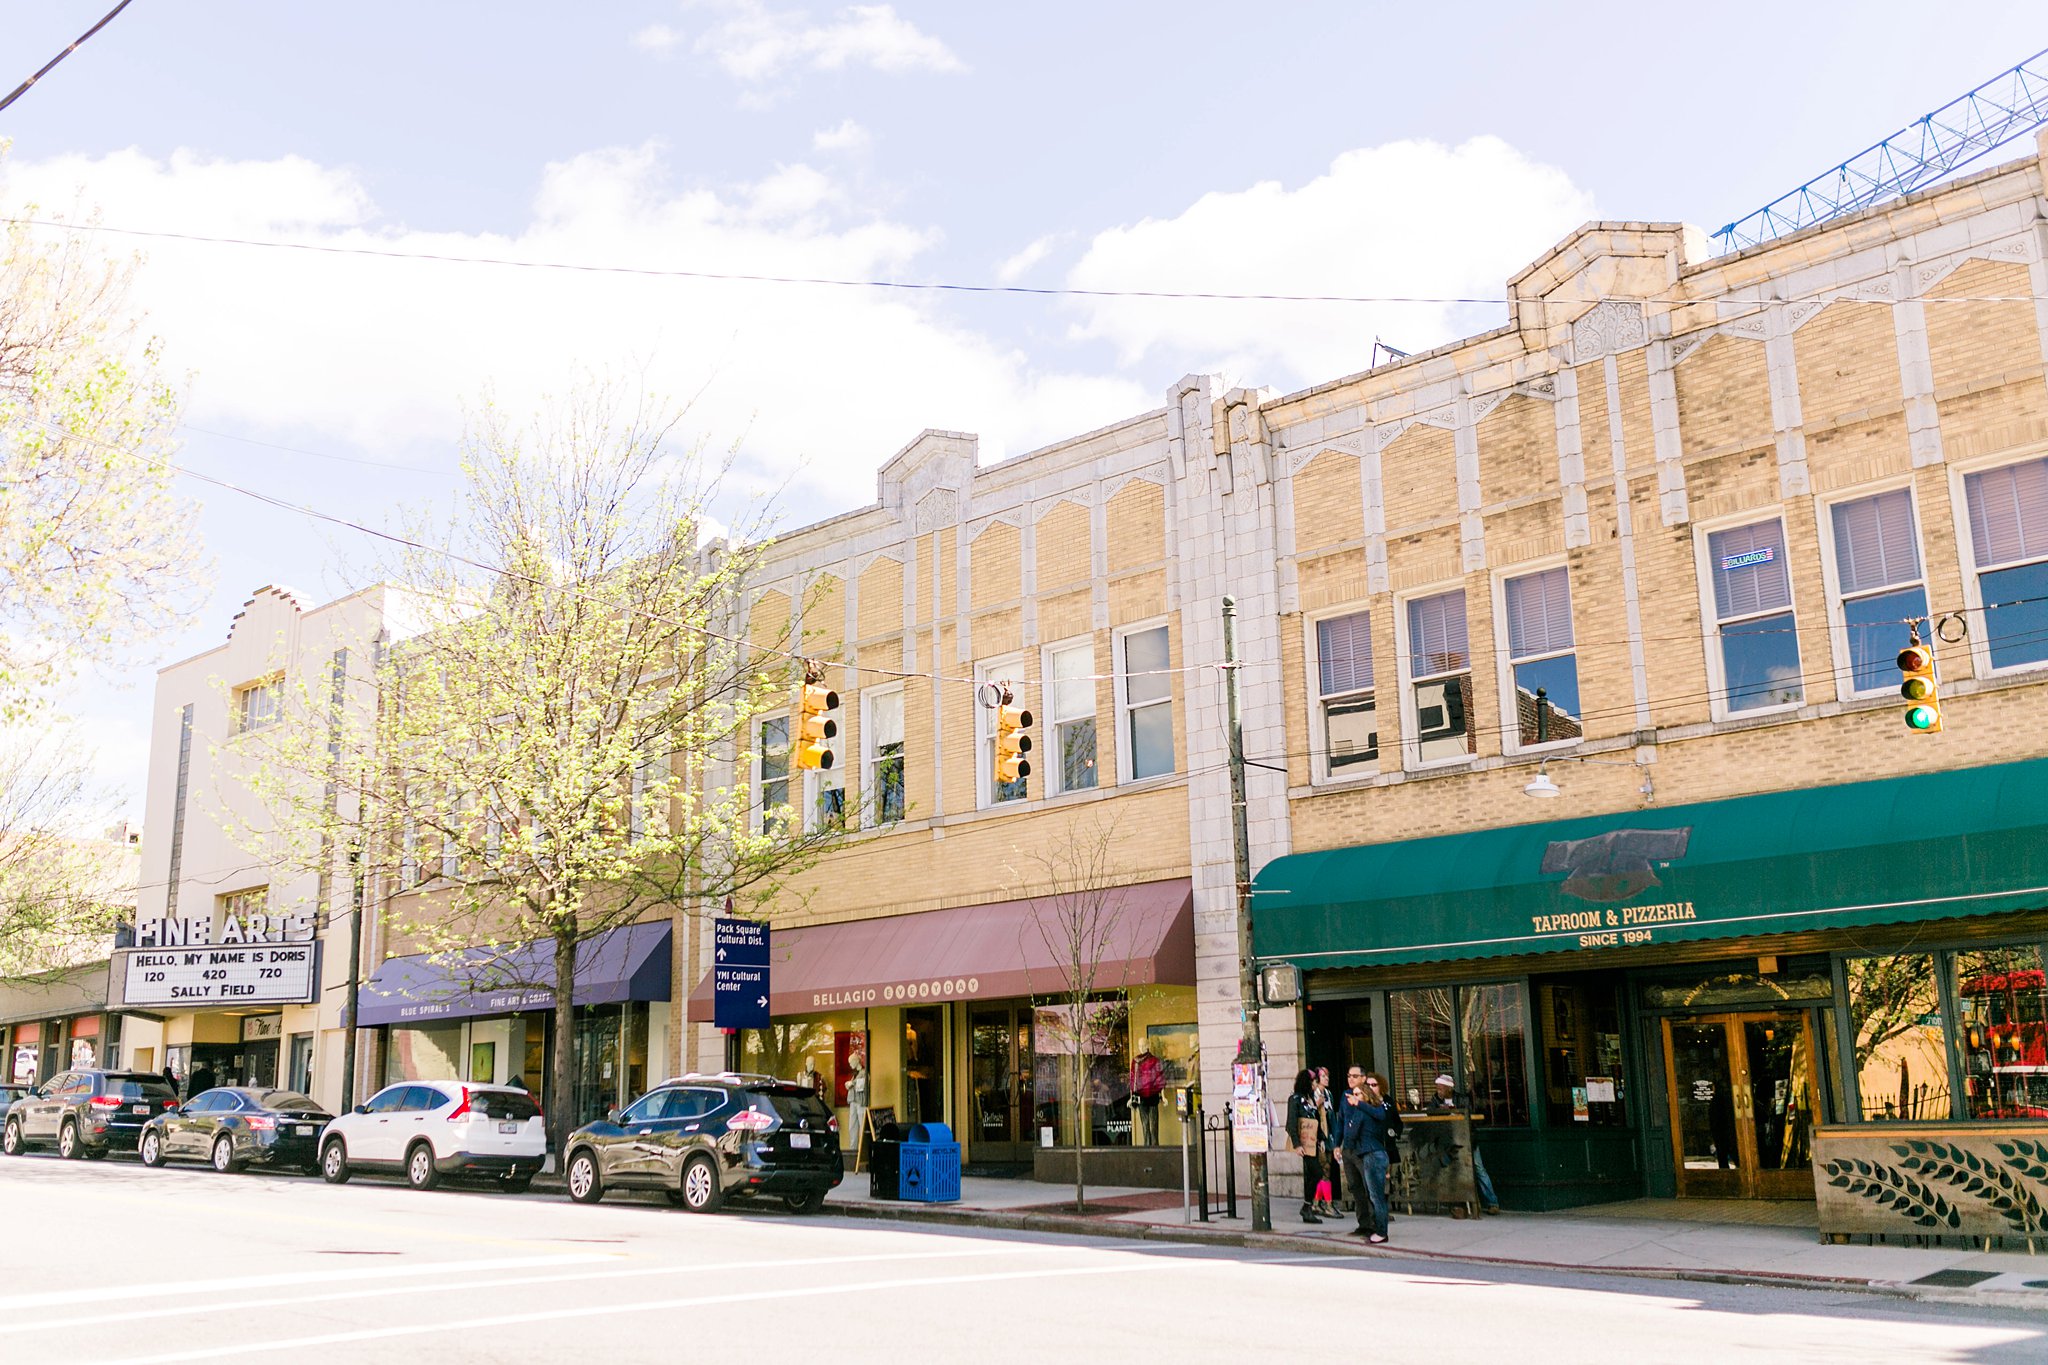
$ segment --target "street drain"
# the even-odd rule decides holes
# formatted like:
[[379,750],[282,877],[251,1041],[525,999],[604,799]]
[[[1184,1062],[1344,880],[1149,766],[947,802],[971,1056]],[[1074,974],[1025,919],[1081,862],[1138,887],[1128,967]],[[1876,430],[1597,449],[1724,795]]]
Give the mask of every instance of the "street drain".
[[1937,1271],[1912,1281],[1914,1285],[1967,1288],[1996,1277],[1997,1272],[1989,1272],[1950,1268]]

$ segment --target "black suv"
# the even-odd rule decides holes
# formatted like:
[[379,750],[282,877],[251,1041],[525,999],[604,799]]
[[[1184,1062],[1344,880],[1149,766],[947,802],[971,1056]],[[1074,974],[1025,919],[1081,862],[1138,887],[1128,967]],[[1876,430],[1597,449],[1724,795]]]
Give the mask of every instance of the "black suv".
[[54,1144],[59,1154],[67,1159],[104,1157],[110,1150],[134,1150],[142,1127],[153,1118],[178,1107],[175,1092],[160,1074],[99,1070],[75,1070],[61,1073],[25,1097],[16,1100],[6,1113],[4,1133],[0,1133],[0,1150],[15,1156],[36,1145]]
[[663,1189],[672,1203],[694,1212],[713,1212],[729,1197],[780,1197],[792,1212],[812,1213],[844,1178],[836,1118],[811,1088],[767,1076],[723,1072],[669,1079],[627,1108],[576,1130],[567,1141],[565,1171],[568,1193],[577,1202],[597,1202],[609,1187]]

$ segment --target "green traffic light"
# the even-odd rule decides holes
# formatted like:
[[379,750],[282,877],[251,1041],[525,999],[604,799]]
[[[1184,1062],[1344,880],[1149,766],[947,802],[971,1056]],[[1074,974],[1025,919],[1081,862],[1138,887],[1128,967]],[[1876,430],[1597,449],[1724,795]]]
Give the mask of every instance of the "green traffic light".
[[1933,730],[1939,724],[1939,712],[1935,707],[1924,705],[1917,705],[1908,708],[1903,716],[1909,729],[1922,732]]

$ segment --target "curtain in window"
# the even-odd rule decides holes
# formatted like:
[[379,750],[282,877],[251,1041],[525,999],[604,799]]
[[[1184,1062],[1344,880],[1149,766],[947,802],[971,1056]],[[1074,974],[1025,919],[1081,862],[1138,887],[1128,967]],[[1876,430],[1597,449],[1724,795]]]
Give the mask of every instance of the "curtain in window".
[[1331,696],[1373,688],[1374,682],[1368,613],[1360,612],[1317,622],[1318,655],[1322,696]]
[[2048,555],[2048,458],[1967,475],[1965,482],[1975,561],[1981,567]]
[[1857,594],[1920,578],[1911,496],[1907,490],[1899,489],[1855,501],[1835,504],[1832,510],[1836,562],[1842,594]]
[[1504,584],[1511,657],[1518,658],[1565,651],[1574,647],[1567,570],[1561,566],[1538,573],[1509,580]]
[[1786,566],[1782,522],[1775,520],[1709,534],[1710,565],[1718,617],[1724,619],[1785,608],[1790,605],[1789,577]]

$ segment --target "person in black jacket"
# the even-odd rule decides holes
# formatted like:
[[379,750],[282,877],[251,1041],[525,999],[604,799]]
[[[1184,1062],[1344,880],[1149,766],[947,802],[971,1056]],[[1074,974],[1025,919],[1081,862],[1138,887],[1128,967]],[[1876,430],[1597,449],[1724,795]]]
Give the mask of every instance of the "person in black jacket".
[[1314,1072],[1303,1068],[1298,1074],[1288,1104],[1285,1127],[1292,1148],[1301,1155],[1303,1196],[1300,1212],[1301,1220],[1307,1224],[1318,1224],[1322,1221],[1315,1208],[1314,1194],[1321,1177],[1322,1164],[1319,1153],[1322,1141],[1320,1113],[1316,1098]]
[[1350,1087],[1339,1105],[1337,1142],[1348,1182],[1353,1186],[1358,1222],[1353,1234],[1363,1236],[1374,1244],[1387,1242],[1387,1176],[1390,1133],[1398,1131],[1398,1115],[1382,1092],[1382,1082],[1354,1065],[1346,1076]]

